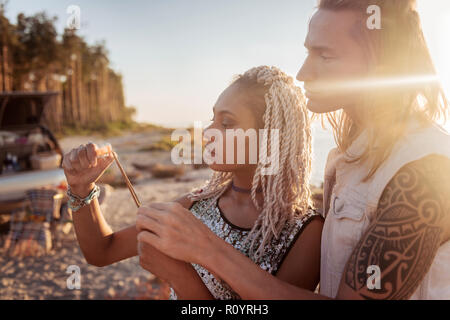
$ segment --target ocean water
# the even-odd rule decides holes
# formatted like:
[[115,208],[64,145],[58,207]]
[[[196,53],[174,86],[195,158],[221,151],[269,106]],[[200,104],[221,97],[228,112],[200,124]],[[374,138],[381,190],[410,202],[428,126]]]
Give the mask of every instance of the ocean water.
[[329,152],[332,148],[336,147],[332,133],[331,129],[324,130],[319,123],[314,123],[312,127],[313,143],[313,151],[312,170],[311,183],[316,186],[320,187],[321,183],[323,182],[324,172],[325,167],[327,158]]

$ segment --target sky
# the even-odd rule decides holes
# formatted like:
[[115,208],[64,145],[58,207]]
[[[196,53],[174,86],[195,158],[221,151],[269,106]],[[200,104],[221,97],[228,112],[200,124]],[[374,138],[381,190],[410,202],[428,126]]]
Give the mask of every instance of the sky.
[[[316,0],[288,0],[278,1],[256,0],[232,0],[222,1],[192,0],[188,1],[176,0],[98,0],[94,1],[82,0],[75,1],[55,0],[9,0],[6,14],[14,23],[19,12],[30,14],[45,10],[49,15],[58,17],[57,28],[61,33],[68,18],[67,8],[71,5],[78,5],[81,10],[81,28],[78,33],[91,44],[104,40],[109,51],[113,68],[123,74],[126,104],[137,108],[137,120],[169,126],[192,125],[194,121],[207,122],[212,116],[212,108],[220,93],[227,87],[233,76],[259,65],[276,65],[294,78],[306,56],[303,44],[307,31],[307,23],[314,10]],[[425,35],[447,93],[450,97],[450,0],[418,0]]]

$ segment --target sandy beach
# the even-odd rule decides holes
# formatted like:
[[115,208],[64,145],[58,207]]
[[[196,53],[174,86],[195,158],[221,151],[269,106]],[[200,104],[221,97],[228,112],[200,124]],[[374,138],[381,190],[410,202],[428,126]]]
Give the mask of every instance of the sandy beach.
[[[73,228],[66,234],[58,232],[50,254],[42,257],[10,258],[0,253],[0,299],[168,299],[168,286],[140,267],[138,257],[133,258],[102,268],[87,264],[79,248]],[[98,137],[71,136],[60,140],[61,147],[65,152],[84,143],[91,141],[97,144],[109,142],[118,155],[121,163],[133,182],[136,192],[142,203],[146,203],[172,200],[203,184],[209,177],[212,171],[207,168],[194,170],[191,165],[184,166],[184,175],[162,179],[154,177],[148,170],[137,170],[133,164],[143,167],[150,167],[154,164],[170,165],[170,151],[145,151],[153,144],[167,137],[167,131],[156,130],[151,132],[131,133],[106,139]],[[115,231],[134,224],[137,210],[129,191],[124,185],[117,165],[113,163],[101,180],[108,183],[107,195],[102,207],[102,211],[107,221]],[[66,282],[68,277],[67,268],[72,265],[80,266],[81,274],[81,290],[68,290]],[[0,239],[0,248],[4,239]]]
[[[72,227],[68,235],[61,232],[56,235],[58,240],[53,243],[53,248],[49,255],[42,257],[10,258],[0,253],[0,299],[166,299],[168,295],[168,286],[139,266],[138,256],[106,267],[100,268],[87,264],[81,252]],[[194,170],[186,167],[186,173],[178,178],[154,179],[149,172],[138,172],[133,168],[132,163],[136,163],[144,165],[155,163],[170,163],[170,153],[155,151],[147,152],[138,150],[158,140],[164,133],[149,133],[128,134],[110,139],[104,139],[97,137],[69,137],[60,141],[62,147],[65,152],[78,145],[90,141],[95,143],[110,142],[118,154],[124,168],[134,179],[135,189],[142,202],[169,201],[201,185],[208,177],[210,173],[209,169]],[[114,231],[134,224],[137,210],[132,198],[127,188],[123,187],[114,187],[110,192],[102,206],[103,214]],[[81,273],[81,290],[71,290],[67,289],[66,281],[69,276],[66,272],[69,265],[76,265],[80,267]],[[120,178],[117,167],[113,162],[109,175]]]

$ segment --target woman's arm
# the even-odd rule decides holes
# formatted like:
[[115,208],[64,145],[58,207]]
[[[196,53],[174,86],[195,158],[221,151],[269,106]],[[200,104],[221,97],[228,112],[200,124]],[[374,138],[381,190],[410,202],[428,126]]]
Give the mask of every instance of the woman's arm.
[[[321,232],[322,223],[319,219],[311,222],[306,228],[295,244],[276,276],[270,274],[262,269],[247,257],[219,238],[211,239],[210,245],[213,252],[211,255],[206,255],[202,262],[205,268],[215,273],[234,289],[243,299],[256,300],[294,300],[299,299],[308,300],[327,299],[327,297],[321,296],[312,292],[316,286],[320,271],[320,240],[318,239],[318,228]],[[312,249],[312,251],[303,251],[306,249]],[[305,256],[311,254],[312,257]]]
[[[137,224],[114,233],[102,215],[98,200],[94,199],[90,204],[81,208],[73,214],[74,227],[80,247],[88,263],[101,267],[138,255],[138,233]],[[95,144],[91,143],[72,150],[64,156],[63,166],[67,181],[73,193],[83,198],[87,196],[94,187],[96,182],[102,174],[111,164],[114,160],[110,146],[99,149]],[[168,280],[181,297],[197,298],[204,299],[211,298],[210,294],[190,264],[168,257],[154,248],[143,248],[145,259],[141,259],[141,265],[149,267],[150,271],[157,276]],[[182,206],[190,207],[190,203],[186,197],[175,200]]]
[[[164,254],[148,243],[144,233],[140,236],[136,235],[138,252],[139,252],[140,264],[143,268],[155,275],[159,278],[169,283],[174,290],[179,300],[209,300],[214,298],[190,263],[174,259]],[[191,208],[192,202],[187,196],[183,196],[174,201],[187,209]],[[135,230],[138,232],[146,229],[146,221],[140,213],[138,216]],[[144,205],[138,212],[145,211]]]
[[174,290],[179,300],[208,300],[213,299],[213,297],[191,264],[178,260],[173,259],[162,253],[149,244],[145,242],[145,239],[140,239],[138,246],[141,267],[150,272],[159,278],[169,283],[169,284]]
[[[101,211],[98,200],[95,198],[90,204],[81,208],[72,214],[74,227],[78,242],[85,258],[88,263],[97,266],[102,267],[137,255],[137,231],[135,226],[131,226],[114,233],[106,221]],[[72,192],[83,197],[89,193],[93,186],[79,187],[72,188]]]
[[[179,299],[212,299],[213,297],[200,278],[190,263],[171,258],[156,249],[150,245],[146,245],[144,241],[138,242],[138,230],[140,230],[145,226],[137,222],[137,224],[121,230],[117,232],[113,232],[103,216],[97,198],[91,204],[82,208],[73,214],[75,229],[80,246],[85,257],[88,263],[101,267],[138,255],[138,247],[140,252],[140,265],[145,269],[161,279],[168,282],[176,292]],[[185,197],[181,197],[175,201],[187,209],[190,207],[190,200]],[[74,192],[82,192],[78,194],[83,194],[82,190],[74,190]]]
[[[147,243],[175,258],[200,264],[230,285],[243,299],[325,299],[327,298],[297,286],[301,285],[313,290],[316,284],[320,252],[319,235],[321,228],[321,223],[313,220],[298,240],[283,264],[278,274],[278,278],[263,270],[250,259],[217,236],[201,222],[177,203],[153,203],[142,213],[147,219],[147,230],[140,232],[139,237],[145,238]],[[312,254],[315,258],[300,267],[304,269],[301,273],[294,268],[299,265],[298,258],[305,259],[305,252],[308,248],[314,248]],[[312,275],[307,274],[312,268],[316,269],[312,273],[313,281],[306,279]]]
[[324,219],[320,216],[313,216],[307,221],[305,223],[297,236],[297,238],[285,256],[280,267],[275,275],[278,279],[294,285],[298,287],[313,291],[317,288],[320,278],[321,238]]
[[[448,196],[450,189],[448,182],[450,177],[450,160],[441,158],[429,158],[407,165],[398,172],[386,187],[379,202],[375,218],[361,238],[348,260],[336,299],[408,299],[414,292],[429,269],[439,246],[450,238],[450,221]],[[229,244],[218,237],[199,221],[175,203],[153,205],[147,214],[152,223],[146,236],[151,244],[175,258],[200,264],[229,284],[243,299],[330,299],[298,287],[273,276],[263,270]],[[365,285],[368,277],[367,267],[377,261],[381,272],[381,289],[370,289]],[[374,239],[384,244],[382,250],[368,250],[373,244]]]
[[[136,234],[135,228],[129,227],[114,234],[105,220],[101,212],[98,200],[94,199],[89,205],[82,207],[72,214],[76,236],[84,256],[88,263],[98,266],[102,266],[136,255],[136,245],[132,241]],[[95,183],[100,177],[114,161],[113,150],[109,145],[99,149],[96,144],[90,143],[87,145],[80,145],[64,155],[62,165],[67,181],[72,193],[84,199],[95,188]]]

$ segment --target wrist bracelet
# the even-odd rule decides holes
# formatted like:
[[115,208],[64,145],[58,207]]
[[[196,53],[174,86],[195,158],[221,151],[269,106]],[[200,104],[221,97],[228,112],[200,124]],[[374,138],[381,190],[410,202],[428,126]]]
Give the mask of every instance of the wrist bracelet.
[[84,206],[89,205],[92,200],[100,195],[100,187],[96,185],[95,185],[93,189],[88,196],[84,198],[80,198],[79,196],[75,195],[71,192],[70,186],[68,187],[67,194],[69,198],[68,204],[71,209],[75,212],[79,210],[80,208]]

